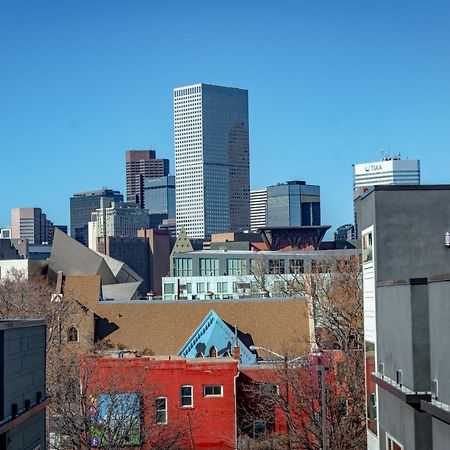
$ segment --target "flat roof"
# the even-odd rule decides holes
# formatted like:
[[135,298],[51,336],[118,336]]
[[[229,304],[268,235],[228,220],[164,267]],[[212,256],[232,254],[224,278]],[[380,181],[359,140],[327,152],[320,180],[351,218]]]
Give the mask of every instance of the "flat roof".
[[[339,249],[317,250],[307,250],[287,251],[265,250],[261,251],[243,250],[229,250],[211,249],[209,250],[194,250],[189,252],[179,253],[174,253],[174,255],[205,254],[203,255],[220,254],[243,255],[277,255],[281,256],[304,255],[319,255],[336,254],[359,253],[361,249]],[[216,242],[215,244],[220,244],[220,242]]]
[[46,321],[42,319],[0,319],[0,330],[10,329],[15,328],[21,328],[46,325]]

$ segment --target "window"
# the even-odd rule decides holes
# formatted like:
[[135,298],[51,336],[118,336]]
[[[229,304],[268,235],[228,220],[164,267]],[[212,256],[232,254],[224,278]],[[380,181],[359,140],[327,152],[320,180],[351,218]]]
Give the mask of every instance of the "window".
[[186,288],[187,294],[192,294],[192,283],[186,283]]
[[247,273],[247,267],[246,260],[244,259],[237,258],[233,258],[231,259],[227,259],[227,275],[233,275],[237,276],[246,275]]
[[217,357],[217,351],[216,347],[212,346],[210,349],[209,354],[210,357]]
[[78,342],[79,340],[78,332],[77,328],[72,326],[72,327],[69,328],[67,334],[67,341],[70,342]]
[[267,429],[266,422],[261,420],[258,420],[253,422],[253,438],[257,439],[265,437]]
[[228,282],[218,282],[217,285],[217,292],[220,293],[227,293],[228,291]]
[[373,237],[372,232],[370,232],[362,236],[363,246],[363,263],[371,262],[373,259]]
[[289,262],[289,273],[292,274],[303,274],[304,272],[304,261],[299,259],[300,260],[294,259],[290,259]]
[[404,449],[403,445],[402,445],[391,436],[387,433],[386,434],[386,450],[402,450]]
[[193,405],[193,387],[190,385],[182,385],[181,388],[180,396],[181,404],[182,407],[192,407]]
[[375,383],[370,376],[366,375],[376,371],[375,362],[375,344],[365,340],[365,362],[366,384],[366,396],[367,426],[370,431],[376,435],[377,433],[377,410],[376,387]]
[[155,423],[158,424],[166,424],[167,422],[167,398],[165,397],[159,397],[155,399]]
[[164,293],[167,294],[174,294],[174,284],[172,283],[164,283]]
[[322,260],[317,260],[313,259],[312,261],[311,259],[311,271],[315,273],[327,273],[330,269],[329,265],[326,261]]
[[204,282],[200,282],[198,283],[197,284],[197,293],[204,293],[205,291],[205,284]]
[[221,385],[205,385],[204,388],[204,397],[213,396],[222,396],[223,394],[223,386]]
[[208,258],[200,258],[200,276],[218,276],[219,274],[219,266],[218,259]]
[[174,263],[174,276],[180,277],[183,276],[192,276],[192,259],[190,258],[175,258]]
[[285,265],[284,260],[280,259],[269,259],[269,274],[284,274],[285,272]]

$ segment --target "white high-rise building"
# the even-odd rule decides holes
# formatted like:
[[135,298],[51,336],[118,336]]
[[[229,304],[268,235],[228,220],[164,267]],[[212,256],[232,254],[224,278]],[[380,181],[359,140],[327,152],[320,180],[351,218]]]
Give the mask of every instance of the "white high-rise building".
[[358,164],[354,165],[354,189],[376,185],[420,185],[420,160],[403,160],[398,157],[394,158],[386,158],[381,161],[368,163]]
[[203,84],[197,84],[174,89],[174,129],[175,151],[176,203],[176,216],[177,232],[184,228],[190,238],[207,238],[213,233],[249,230],[250,224],[248,93],[247,90]]
[[251,227],[251,231],[255,231],[261,227],[265,227],[267,222],[267,200],[268,202],[267,188],[262,188],[264,189],[252,190],[250,193],[250,209]]

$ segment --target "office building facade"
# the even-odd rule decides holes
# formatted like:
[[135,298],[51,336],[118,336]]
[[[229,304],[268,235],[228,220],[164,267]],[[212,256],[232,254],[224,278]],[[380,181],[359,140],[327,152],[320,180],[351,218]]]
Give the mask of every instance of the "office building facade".
[[54,229],[53,222],[47,219],[46,214],[42,212],[41,208],[13,208],[11,211],[11,239],[27,239],[32,244],[51,243],[53,239]]
[[100,207],[91,214],[92,227],[89,227],[89,231],[93,233],[89,238],[90,242],[95,241],[99,238],[103,238],[107,236],[112,237],[136,237],[138,230],[149,228],[149,215],[147,210],[139,208],[135,205],[131,205],[127,203],[119,202],[112,202],[106,199],[101,199]]
[[126,153],[126,196],[128,202],[137,202],[142,208],[144,207],[143,184],[145,179],[150,178],[157,178],[169,175],[170,164],[168,159],[156,158],[156,152],[153,150],[128,150]]
[[341,240],[345,241],[349,241],[353,239],[355,239],[355,228],[353,224],[346,224],[337,228],[337,229],[334,234],[334,236],[335,240],[339,241]]
[[305,181],[289,181],[285,183],[267,187],[267,226],[272,227],[283,227],[316,226],[321,225],[320,200],[320,186],[312,185],[307,185]]
[[254,190],[250,191],[250,207],[251,231],[256,231],[258,228],[267,226],[267,188],[262,189]]
[[448,268],[450,264],[450,249],[444,244],[450,221],[450,210],[444,206],[450,203],[450,186],[409,186],[374,186],[365,193],[360,200],[357,216],[361,228],[363,256],[364,333],[365,339],[367,427],[367,445],[369,450],[400,449],[446,449],[450,440],[450,392],[447,387],[450,374],[448,351],[443,344],[448,341]]
[[144,180],[144,200],[145,208],[150,215],[151,227],[155,228],[162,224],[163,220],[171,219],[175,219],[176,215],[175,200],[175,176],[168,175],[170,176]]
[[354,187],[355,189],[378,185],[416,185],[420,184],[420,160],[403,160],[398,157],[394,158],[386,158],[381,161],[358,164],[354,164]]
[[119,191],[115,191],[110,189],[105,188],[97,191],[90,191],[79,193],[75,193],[70,199],[70,217],[71,237],[86,246],[88,246],[88,224],[91,220],[91,214],[100,207],[102,198],[107,201],[123,202],[123,196]]
[[176,199],[176,220],[178,233],[183,227],[191,238],[207,238],[213,233],[248,230],[250,225],[248,94],[247,90],[202,84],[197,84],[174,89],[174,112]]

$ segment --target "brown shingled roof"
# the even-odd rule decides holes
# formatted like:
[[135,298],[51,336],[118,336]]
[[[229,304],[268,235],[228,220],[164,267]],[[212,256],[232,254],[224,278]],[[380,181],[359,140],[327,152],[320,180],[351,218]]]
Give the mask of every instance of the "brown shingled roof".
[[229,325],[237,325],[240,332],[250,334],[255,345],[269,348],[278,353],[303,354],[310,351],[310,325],[307,302],[303,299],[284,299],[201,301],[120,302],[99,302],[95,289],[96,281],[83,276],[73,277],[68,276],[66,280],[66,289],[80,292],[76,299],[96,313],[96,334],[99,339],[107,339],[115,345],[120,344],[129,349],[141,350],[150,349],[157,355],[174,355],[179,351],[207,314],[213,309]]

